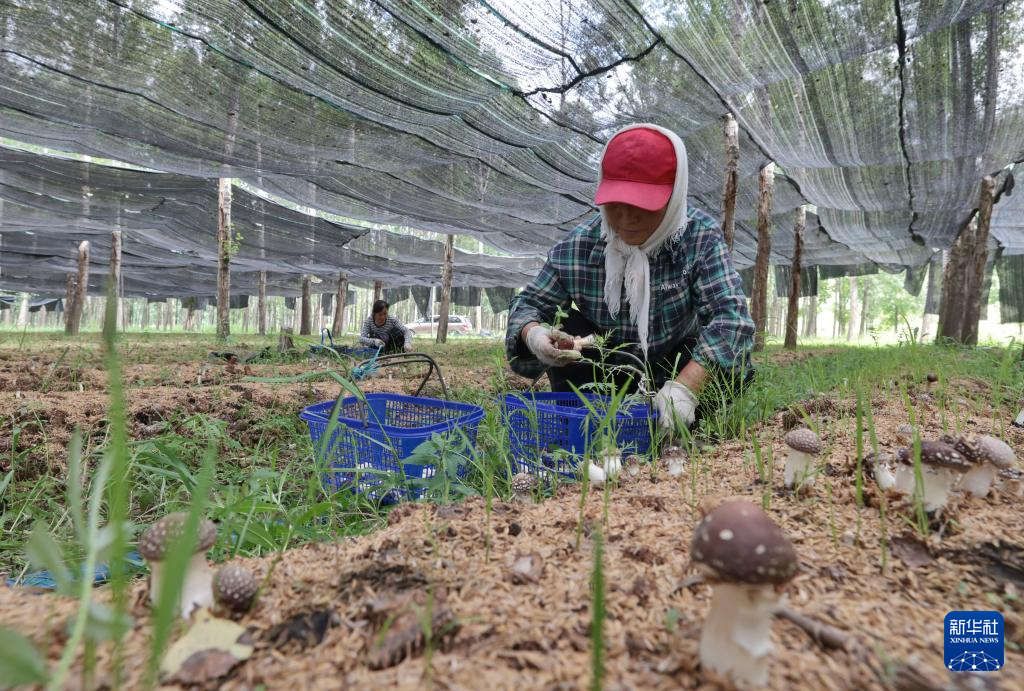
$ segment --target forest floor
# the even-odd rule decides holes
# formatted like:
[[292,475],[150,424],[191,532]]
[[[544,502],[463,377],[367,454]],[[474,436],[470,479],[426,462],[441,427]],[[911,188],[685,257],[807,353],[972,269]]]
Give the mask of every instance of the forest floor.
[[[239,620],[254,651],[241,663],[203,655],[162,681],[170,688],[333,688],[572,689],[592,686],[595,612],[603,615],[601,668],[604,689],[728,687],[727,682],[699,665],[698,644],[712,589],[690,567],[689,541],[702,514],[726,497],[740,497],[765,508],[794,544],[802,567],[785,589],[788,608],[843,632],[844,648],[828,649],[788,620],[775,621],[769,688],[1024,688],[1024,509],[1024,498],[1006,490],[975,500],[956,494],[947,509],[924,524],[911,499],[881,493],[858,461],[858,449],[897,450],[896,427],[913,419],[925,440],[953,431],[1002,436],[1024,459],[1024,431],[1010,425],[1024,393],[1020,362],[999,349],[952,351],[923,346],[875,349],[825,348],[760,356],[758,388],[735,405],[742,417],[722,419],[726,433],[696,443],[682,475],[672,477],[655,457],[638,477],[586,492],[580,484],[563,484],[531,504],[509,502],[507,479],[468,477],[462,501],[405,503],[389,509],[335,495],[312,526],[293,524],[296,510],[321,503],[307,431],[296,415],[303,406],[335,398],[339,386],[330,378],[288,383],[253,380],[346,369],[352,364],[299,357],[237,366],[209,357],[213,340],[162,337],[129,339],[121,347],[132,463],[131,521],[141,526],[189,504],[188,479],[211,439],[220,451],[210,515],[220,524],[220,538],[210,558],[246,565],[264,582],[256,606]],[[18,579],[31,570],[23,547],[38,520],[54,533],[69,559],[80,558],[64,507],[69,445],[75,427],[85,432],[85,456],[93,469],[107,440],[109,400],[101,347],[91,340],[35,337],[28,343],[0,342],[0,418],[12,434],[0,437],[0,473],[4,536],[0,570]],[[89,666],[83,653],[73,656],[67,688],[108,687],[119,673],[124,688],[139,688],[149,660],[153,622],[147,602],[147,580],[140,575],[129,585],[130,628],[116,653],[110,641],[99,643]],[[0,624],[27,637],[53,668],[64,648],[79,601],[21,586],[0,587]],[[432,348],[454,399],[484,404],[529,384],[508,371],[497,343],[459,342]],[[972,675],[947,672],[943,657],[944,618],[949,611],[998,610],[1005,620],[1006,662],[1000,672]],[[814,486],[796,494],[783,488],[784,432],[801,421],[814,425],[824,442]],[[358,382],[364,392],[413,392],[423,371],[405,367]],[[231,521],[253,505],[259,496],[260,539],[231,541]],[[507,455],[500,418],[489,414],[477,444],[489,454]],[[596,598],[593,576],[598,553],[604,584]],[[254,340],[232,348],[254,352],[265,345]],[[923,375],[936,369],[941,381],[929,386]],[[94,598],[108,602],[111,589],[99,587]]]

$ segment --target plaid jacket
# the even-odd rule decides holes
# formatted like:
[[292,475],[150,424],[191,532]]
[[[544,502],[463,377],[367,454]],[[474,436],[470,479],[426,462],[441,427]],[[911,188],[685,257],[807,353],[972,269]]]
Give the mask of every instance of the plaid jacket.
[[[690,206],[687,226],[669,238],[651,262],[651,303],[648,346],[648,361],[655,362],[675,351],[686,338],[698,337],[691,357],[710,370],[748,367],[754,329],[744,294],[717,222],[706,214]],[[586,319],[596,325],[598,334],[608,336],[608,347],[639,342],[636,326],[631,323],[624,288],[619,316],[613,319],[603,298],[605,278],[605,243],[601,238],[600,214],[578,227],[550,250],[547,261],[533,282],[511,300],[505,351],[513,370],[527,377],[537,376],[545,369],[520,341],[521,330],[528,322],[553,323],[557,307],[567,310],[573,303]],[[632,350],[640,356],[639,345]]]

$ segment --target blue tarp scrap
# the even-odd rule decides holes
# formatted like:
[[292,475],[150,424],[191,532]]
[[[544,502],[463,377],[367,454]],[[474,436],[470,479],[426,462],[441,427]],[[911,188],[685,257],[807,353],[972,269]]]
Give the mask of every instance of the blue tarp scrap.
[[[57,584],[50,571],[45,570],[28,574],[21,579],[8,579],[6,583],[8,587],[20,586],[51,590],[56,590]],[[125,555],[126,568],[129,573],[140,571],[144,565],[144,560],[136,550]],[[109,581],[111,574],[109,564],[96,564],[93,575],[93,585],[100,585]]]

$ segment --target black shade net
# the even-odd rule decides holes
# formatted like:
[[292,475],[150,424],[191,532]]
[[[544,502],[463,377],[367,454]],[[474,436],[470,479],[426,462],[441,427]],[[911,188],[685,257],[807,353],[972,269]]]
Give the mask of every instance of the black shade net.
[[[473,235],[511,253],[536,256],[590,212],[600,147],[615,127],[650,120],[678,131],[688,145],[691,201],[718,216],[723,178],[721,116],[732,111],[741,126],[741,162],[735,261],[742,268],[754,262],[757,170],[770,159],[779,165],[775,189],[773,263],[788,265],[793,209],[805,202],[815,205],[817,245],[808,242],[807,266],[836,267],[833,273],[870,263],[891,269],[920,266],[952,242],[977,205],[979,180],[1024,158],[1024,0],[816,0],[766,3],[759,0],[559,0],[422,3],[358,0],[342,4],[301,0],[75,0],[0,0],[0,136],[199,178],[238,177],[292,201],[362,221]],[[343,232],[333,227],[301,230],[276,217],[270,239],[250,246],[244,229],[238,268],[320,273],[355,262],[321,235]],[[1024,252],[1020,215],[998,209],[992,235],[1009,255]],[[150,232],[166,237],[162,250],[199,251],[182,226],[193,216]],[[368,262],[363,276],[402,286],[401,272]],[[485,276],[469,272],[462,284],[486,287]],[[249,219],[254,229],[265,211],[256,205]]]

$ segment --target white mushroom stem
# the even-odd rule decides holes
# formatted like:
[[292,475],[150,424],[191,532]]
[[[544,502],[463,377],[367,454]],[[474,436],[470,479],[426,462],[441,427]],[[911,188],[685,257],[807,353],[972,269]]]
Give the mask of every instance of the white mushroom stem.
[[671,477],[677,477],[683,474],[685,467],[685,460],[681,457],[669,457],[667,464],[667,474]]
[[896,485],[896,477],[893,473],[892,469],[885,463],[877,462],[874,465],[874,473],[877,485],[884,491],[891,489]]
[[[180,604],[181,616],[187,619],[193,610],[202,607],[211,607],[213,603],[213,573],[206,560],[204,552],[193,555],[187,568],[182,586]],[[163,571],[167,566],[162,562],[151,562],[150,567],[150,601],[154,606],[159,602],[164,575]]]
[[957,487],[973,496],[982,498],[988,495],[991,486],[996,476],[996,469],[992,464],[983,462],[977,464],[973,468],[963,475]]
[[784,478],[785,486],[792,487],[798,484],[808,486],[813,486],[816,476],[814,469],[814,456],[791,448],[785,462]]
[[954,477],[952,472],[943,468],[922,467],[924,493],[923,500],[925,510],[930,512],[943,508],[947,502],[949,491],[954,483]]
[[606,478],[606,474],[602,468],[591,461],[587,461],[586,468],[587,475],[591,486],[599,487],[603,485]]
[[902,494],[913,494],[916,483],[915,480],[914,469],[912,465],[902,463],[898,465],[895,475],[895,489]]
[[772,586],[714,584],[711,607],[703,628],[699,649],[702,666],[729,677],[738,685],[764,686],[767,682],[769,657],[773,647],[771,641],[771,625],[773,613],[781,600]]
[[622,468],[621,457],[617,454],[608,454],[601,457],[603,471],[608,479],[615,479],[620,473]]

